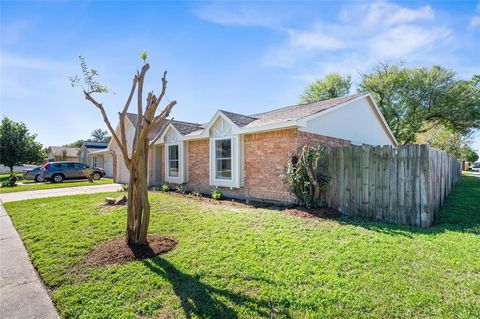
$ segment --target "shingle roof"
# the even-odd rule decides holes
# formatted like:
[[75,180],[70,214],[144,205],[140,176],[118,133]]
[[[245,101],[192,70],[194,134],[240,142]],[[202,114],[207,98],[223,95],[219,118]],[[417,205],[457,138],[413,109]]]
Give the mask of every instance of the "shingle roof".
[[[194,131],[200,130],[203,128],[200,124],[174,120],[170,123],[183,135],[189,134]],[[149,139],[152,140],[163,130],[165,126],[170,120],[165,120],[152,130],[149,135]],[[137,114],[133,113],[126,113],[127,117],[135,128],[137,121]]]
[[63,156],[64,151],[66,152],[65,155],[69,157],[73,157],[78,156],[80,148],[75,148],[56,146],[50,146],[49,149],[54,155],[59,156]]
[[203,128],[200,124],[185,122],[173,120],[172,123],[173,126],[183,135],[185,135],[195,131],[203,129]]
[[222,110],[219,110],[234,123],[239,127],[243,127],[256,120],[257,120],[257,118],[240,114],[235,113]]
[[108,143],[102,142],[94,142],[88,141],[84,143],[85,148],[89,149],[102,149],[107,147],[108,145]]
[[257,118],[257,120],[251,122],[245,127],[255,127],[300,119],[320,112],[341,104],[361,96],[365,93],[359,93],[351,95],[317,102],[306,104],[295,105],[281,108],[266,112],[250,115],[253,118]]
[[[274,124],[298,120],[311,115],[315,114],[344,103],[364,95],[366,93],[360,93],[351,95],[312,103],[306,104],[295,105],[281,108],[266,112],[250,115],[244,115],[227,111],[219,110],[240,128],[254,128]],[[176,121],[172,121],[172,125],[183,135],[196,136],[202,133],[206,125],[188,122]],[[150,133],[149,139],[154,139],[163,129],[168,122],[167,119]],[[131,113],[125,114],[135,128],[138,114]]]

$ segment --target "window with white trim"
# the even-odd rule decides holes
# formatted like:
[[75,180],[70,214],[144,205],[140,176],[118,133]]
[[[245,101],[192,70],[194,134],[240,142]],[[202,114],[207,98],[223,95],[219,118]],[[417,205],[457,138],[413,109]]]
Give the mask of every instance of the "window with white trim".
[[180,165],[179,147],[178,143],[173,145],[168,145],[168,149],[167,153],[168,157],[167,168],[168,176],[171,177],[179,177]]
[[232,139],[216,139],[215,142],[215,178],[225,180],[232,180]]
[[97,156],[93,156],[92,161],[92,165],[93,167],[97,167]]

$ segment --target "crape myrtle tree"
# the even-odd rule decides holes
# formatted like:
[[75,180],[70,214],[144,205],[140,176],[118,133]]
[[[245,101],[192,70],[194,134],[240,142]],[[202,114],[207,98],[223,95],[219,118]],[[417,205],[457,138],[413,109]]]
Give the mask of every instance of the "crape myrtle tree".
[[0,125],[0,163],[10,168],[10,171],[13,172],[13,167],[17,165],[28,163],[35,163],[42,162],[47,155],[41,144],[35,141],[36,137],[36,134],[31,134],[25,124],[21,122],[15,122],[4,116]]
[[[100,93],[108,93],[108,88],[96,81],[97,71],[93,69],[89,69],[83,57],[79,57],[82,74],[71,77],[70,80],[73,87],[80,86],[83,90],[84,97],[96,107],[101,113],[104,121],[112,137],[120,150],[126,166],[130,174],[128,193],[126,238],[128,245],[137,245],[146,244],[150,213],[150,206],[148,197],[147,184],[148,153],[154,141],[149,141],[148,137],[152,130],[166,120],[177,101],[170,101],[163,110],[157,114],[157,110],[166,93],[167,86],[166,71],[164,72],[161,82],[160,94],[156,95],[152,92],[147,93],[145,106],[143,91],[145,76],[150,67],[146,61],[147,55],[144,51],[140,56],[144,62],[141,70],[136,72],[129,95],[123,108],[119,115],[120,135],[116,133],[107,115],[103,105],[95,96]],[[133,143],[128,145],[126,136],[125,123],[126,114],[136,93],[137,119]]]

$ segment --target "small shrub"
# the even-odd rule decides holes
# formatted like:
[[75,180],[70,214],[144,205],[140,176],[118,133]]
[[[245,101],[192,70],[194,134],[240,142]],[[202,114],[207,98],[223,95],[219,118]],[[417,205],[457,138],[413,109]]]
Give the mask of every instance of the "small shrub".
[[162,185],[162,191],[165,192],[169,192],[170,190],[170,189],[169,185],[165,183],[165,184]]
[[129,184],[127,183],[126,183],[122,185],[122,191],[127,192],[129,188]]
[[220,200],[222,198],[222,194],[220,190],[216,187],[212,190],[211,195],[211,197],[216,200]]
[[9,178],[1,183],[1,187],[12,187],[16,186],[17,179],[18,179],[15,173],[10,173],[10,174]]
[[175,191],[180,194],[185,194],[185,190],[183,186],[183,185],[180,184],[175,187]]
[[93,179],[94,170],[92,168],[88,168],[86,169],[87,177],[88,182],[93,183],[94,183],[94,177]]
[[299,157],[293,157],[290,162],[283,177],[287,181],[289,188],[296,196],[300,200],[301,204],[309,208],[310,208],[320,205],[320,196],[325,185],[330,181],[330,177],[324,174],[326,168],[323,159],[326,151],[324,147],[319,147],[317,148],[305,146],[302,151]]

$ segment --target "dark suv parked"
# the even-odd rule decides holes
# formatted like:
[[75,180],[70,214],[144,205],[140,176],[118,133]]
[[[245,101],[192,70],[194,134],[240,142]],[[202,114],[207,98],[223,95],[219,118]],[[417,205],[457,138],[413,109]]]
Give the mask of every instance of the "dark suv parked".
[[88,178],[90,174],[93,179],[98,180],[105,176],[105,171],[101,168],[96,168],[98,167],[91,168],[87,165],[83,163],[75,162],[53,162],[44,165],[41,170],[41,174],[44,179],[47,180],[58,183],[66,179],[79,179]]

